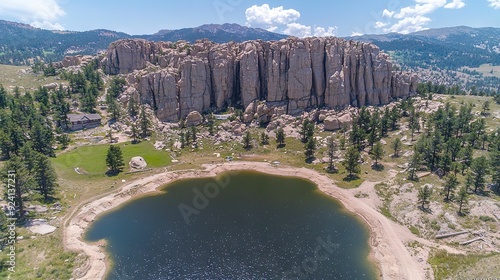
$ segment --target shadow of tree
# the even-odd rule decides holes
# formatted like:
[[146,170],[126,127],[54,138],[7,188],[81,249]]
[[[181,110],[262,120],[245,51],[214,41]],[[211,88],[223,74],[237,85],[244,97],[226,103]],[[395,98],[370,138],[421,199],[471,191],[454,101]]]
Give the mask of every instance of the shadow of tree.
[[424,212],[428,214],[432,214],[433,212],[430,208],[424,207],[423,208],[420,204],[420,206],[418,206],[418,210],[419,209]]
[[346,182],[351,182],[359,179],[360,177],[358,175],[354,174],[350,175],[349,175],[343,178],[343,181]]
[[374,164],[370,167],[374,170],[380,172],[385,170],[385,166],[379,163],[378,164]]
[[339,172],[339,170],[334,167],[331,169],[328,167],[324,170],[328,173],[331,174],[338,174]]
[[118,176],[121,171],[122,170],[109,170],[104,174],[109,177],[114,177]]
[[313,158],[309,158],[304,161],[308,164],[312,164],[314,162],[315,158],[314,156]]

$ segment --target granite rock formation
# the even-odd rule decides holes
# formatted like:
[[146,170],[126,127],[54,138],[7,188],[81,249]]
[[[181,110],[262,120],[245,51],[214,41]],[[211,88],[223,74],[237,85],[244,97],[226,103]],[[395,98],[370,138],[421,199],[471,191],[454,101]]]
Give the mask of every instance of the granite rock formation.
[[161,121],[176,121],[187,116],[191,111],[206,112],[215,112],[223,110],[230,106],[236,106],[246,109],[248,115],[267,120],[267,114],[277,108],[285,109],[285,113],[293,115],[309,109],[320,108],[340,110],[349,106],[384,105],[396,99],[408,97],[416,92],[418,77],[413,74],[395,71],[388,55],[380,51],[376,45],[331,37],[329,38],[290,38],[285,40],[265,42],[260,40],[235,43],[216,44],[205,40],[191,44],[181,41],[176,43],[164,42],[151,42],[143,40],[121,40],[111,44],[101,63],[106,72],[113,75],[122,74],[128,75],[128,80],[140,95],[141,101],[150,105]]

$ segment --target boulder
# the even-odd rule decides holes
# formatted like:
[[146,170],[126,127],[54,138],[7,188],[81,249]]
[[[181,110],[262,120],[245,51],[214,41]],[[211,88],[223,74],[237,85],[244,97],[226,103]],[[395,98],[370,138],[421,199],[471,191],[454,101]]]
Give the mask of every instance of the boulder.
[[324,129],[327,131],[333,131],[338,130],[341,128],[339,120],[335,117],[331,116],[324,118]]
[[192,111],[187,115],[185,123],[187,127],[193,126],[197,126],[203,123],[203,116],[197,111]]
[[352,123],[352,118],[350,114],[344,114],[338,118],[340,128],[346,127],[350,127]]
[[129,165],[132,169],[139,170],[141,170],[147,167],[147,164],[143,157],[138,156],[136,157],[134,157],[130,160]]
[[44,87],[48,90],[54,90],[58,88],[59,86],[59,84],[57,83],[49,83],[51,84],[47,84],[42,87]]

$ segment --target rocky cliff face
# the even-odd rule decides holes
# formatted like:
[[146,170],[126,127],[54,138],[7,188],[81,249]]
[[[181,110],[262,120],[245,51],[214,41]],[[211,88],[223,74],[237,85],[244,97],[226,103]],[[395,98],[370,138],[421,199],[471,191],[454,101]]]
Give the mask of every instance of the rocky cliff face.
[[223,110],[228,106],[241,106],[251,112],[257,110],[257,101],[265,101],[270,110],[276,107],[284,108],[285,112],[293,115],[312,108],[324,108],[340,110],[349,106],[384,105],[395,99],[408,97],[416,92],[418,76],[407,73],[395,72],[387,54],[382,53],[374,44],[363,43],[335,38],[311,38],[303,39],[292,38],[285,40],[267,42],[259,41],[251,41],[240,43],[217,44],[207,41],[199,41],[194,44],[161,42],[157,43],[140,40],[123,40],[112,43],[101,63],[108,74],[130,74],[128,79],[140,95],[142,102],[148,103],[155,109],[160,120],[167,121],[176,121],[187,116],[192,111],[206,112]]

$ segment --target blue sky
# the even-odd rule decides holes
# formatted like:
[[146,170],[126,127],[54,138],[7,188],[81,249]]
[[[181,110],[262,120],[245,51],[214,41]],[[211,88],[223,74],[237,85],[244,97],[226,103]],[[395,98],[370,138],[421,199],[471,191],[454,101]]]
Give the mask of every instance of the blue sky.
[[236,23],[301,37],[315,35],[328,35],[347,36],[355,34],[365,34],[394,32],[405,33],[431,28],[465,25],[475,27],[500,27],[500,0],[356,0],[352,1],[300,0],[267,0],[263,1],[241,0],[203,0],[175,1],[147,0],[143,1],[81,0],[0,0],[0,19],[22,22],[49,29],[60,29],[81,31],[102,28],[125,32],[131,34],[150,34],[162,29],[174,29],[197,26],[208,23]]

